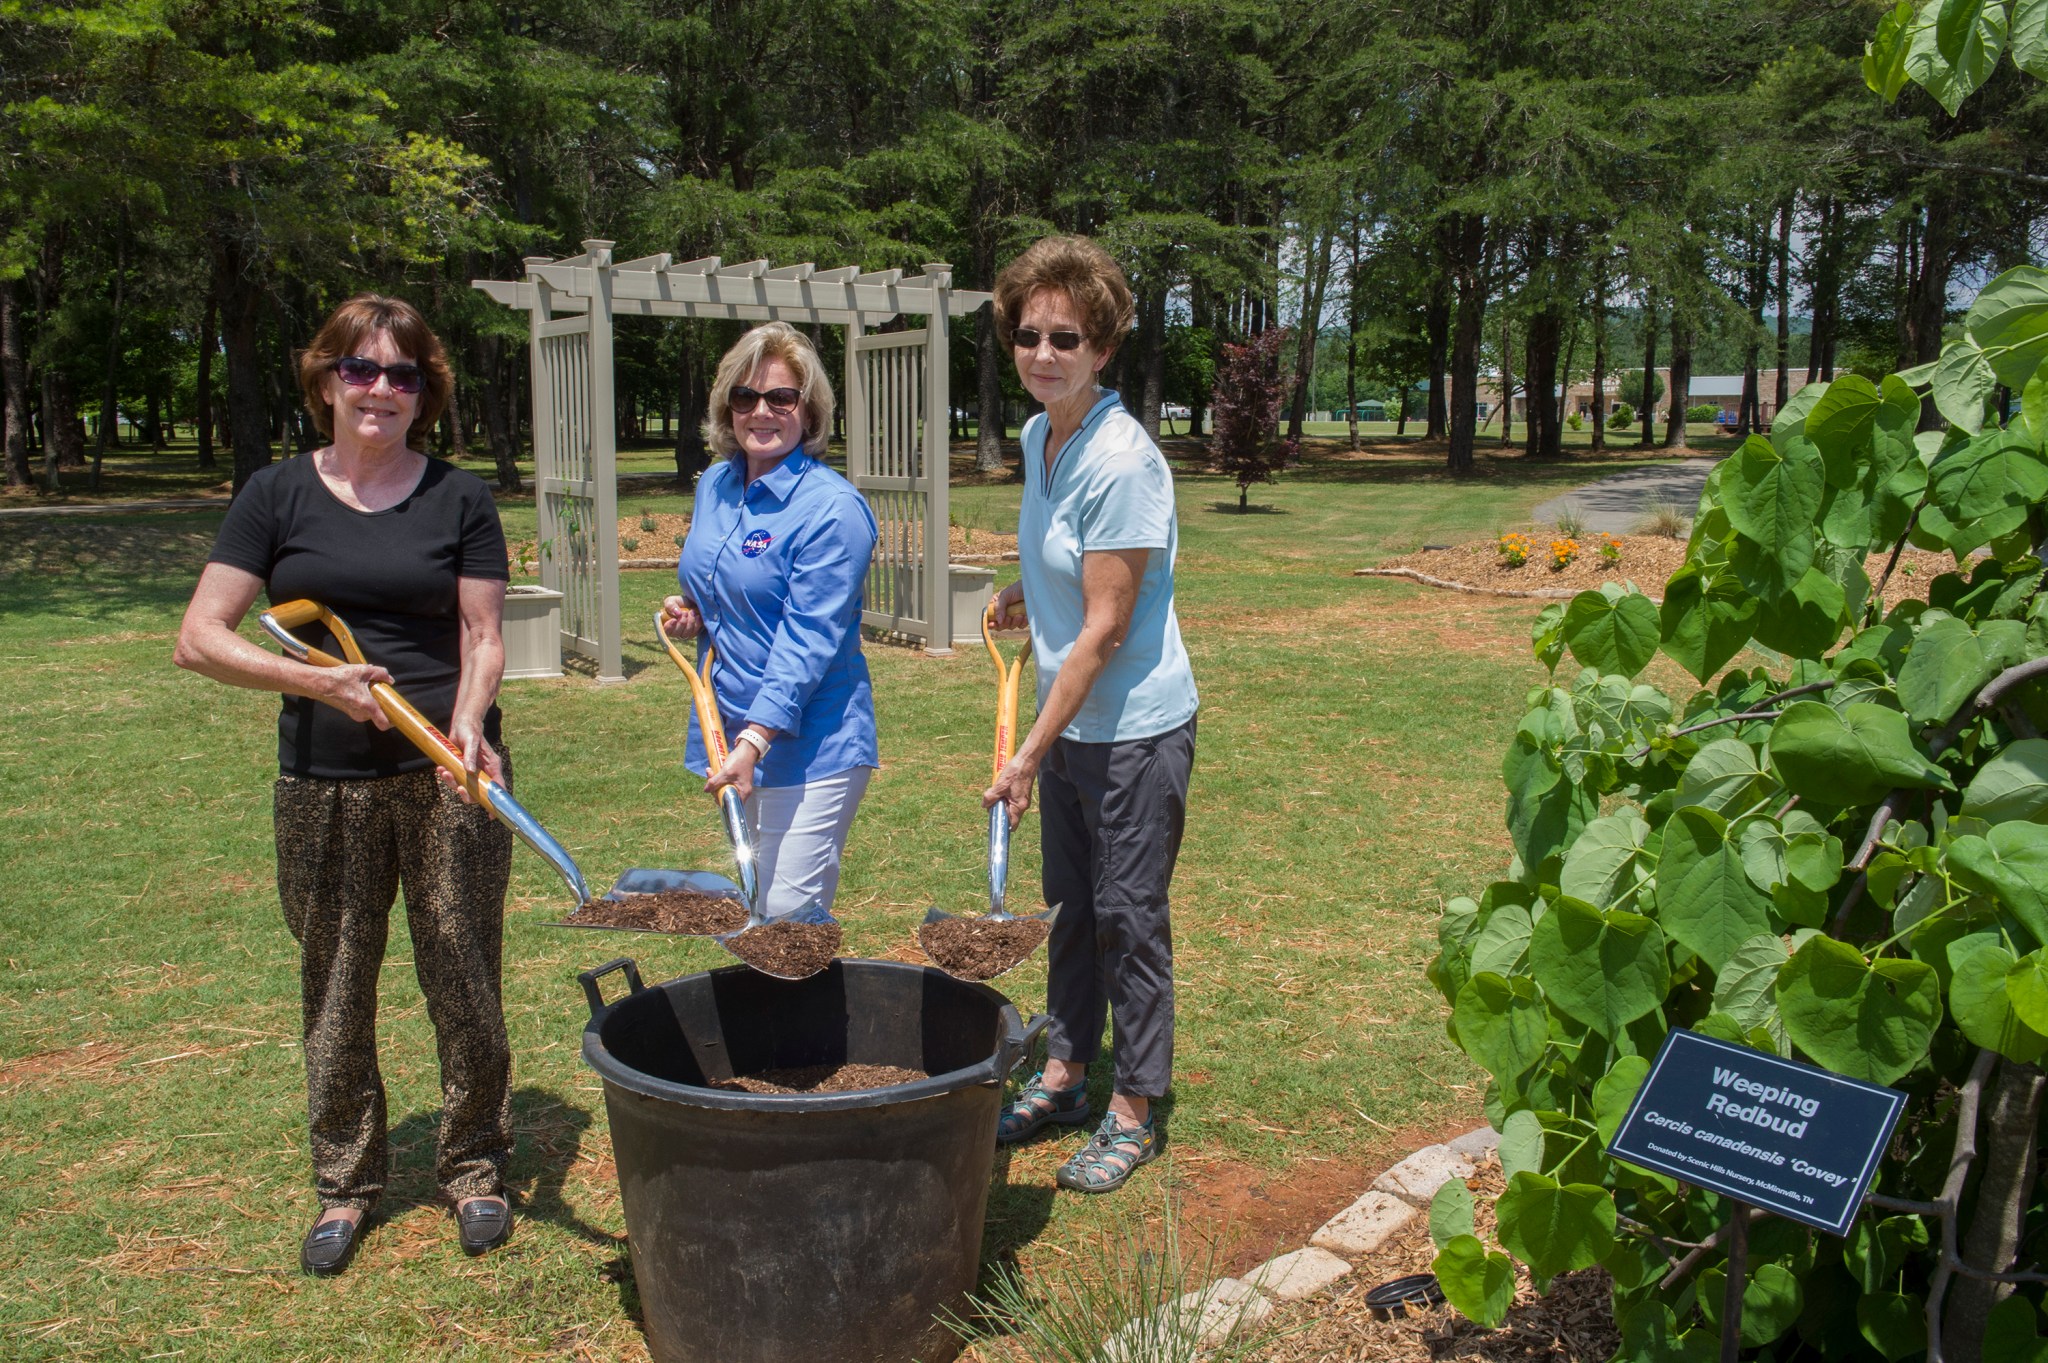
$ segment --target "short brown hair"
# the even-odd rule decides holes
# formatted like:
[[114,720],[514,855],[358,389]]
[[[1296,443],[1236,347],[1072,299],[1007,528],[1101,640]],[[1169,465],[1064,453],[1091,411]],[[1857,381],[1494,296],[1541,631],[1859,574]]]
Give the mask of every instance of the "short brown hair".
[[424,377],[416,415],[408,431],[407,444],[419,449],[448,405],[454,379],[441,342],[415,307],[402,300],[366,292],[351,298],[335,309],[299,357],[299,376],[304,404],[320,433],[331,440],[333,433],[332,412],[325,384],[337,361],[358,352],[365,338],[382,331],[396,348],[420,367]]
[[1057,236],[1039,240],[1005,266],[994,283],[994,306],[998,338],[1005,347],[1011,346],[1014,328],[1031,297],[1048,288],[1064,293],[1080,315],[1087,343],[1105,354],[1113,352],[1130,331],[1135,311],[1132,294],[1123,270],[1105,250],[1087,237]]
[[730,390],[746,383],[758,367],[769,360],[782,360],[798,376],[804,435],[801,446],[814,457],[822,457],[832,430],[836,399],[821,360],[808,337],[785,322],[772,321],[748,330],[722,358],[712,385],[708,411],[703,430],[708,447],[717,457],[729,457],[739,448],[731,429]]

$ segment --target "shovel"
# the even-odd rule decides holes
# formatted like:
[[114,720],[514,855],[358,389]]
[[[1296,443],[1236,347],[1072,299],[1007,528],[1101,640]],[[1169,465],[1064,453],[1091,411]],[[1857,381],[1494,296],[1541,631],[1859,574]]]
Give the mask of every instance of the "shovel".
[[[579,906],[590,898],[584,877],[572,857],[501,784],[481,771],[468,772],[462,756],[449,739],[388,684],[372,683],[370,691],[391,722],[411,742],[464,785],[472,798],[508,827],[562,876]],[[331,632],[351,664],[368,663],[347,625],[331,610],[311,600],[302,599],[276,605],[259,615],[261,627],[295,659],[323,667],[343,666],[343,661],[296,638],[289,629],[318,620]]]
[[[740,878],[738,888],[749,915],[745,927],[716,937],[722,948],[759,972],[788,980],[801,980],[824,969],[831,962],[829,956],[797,974],[766,968],[735,949],[734,939],[771,923],[825,925],[838,932],[839,921],[817,902],[772,921],[763,916],[760,906],[756,853],[743,805],[736,790],[729,785],[719,788],[717,799]],[[659,611],[654,617],[655,634],[691,684],[693,700],[711,771],[722,768],[729,751],[710,676],[716,647],[706,646],[700,670],[692,666],[663,629]]]
[[[1032,650],[1028,638],[1014,660],[1006,665],[994,639],[995,607],[992,601],[981,620],[983,639],[996,668],[998,680],[993,771],[999,777],[1012,752],[1022,669]],[[1044,923],[1049,933],[1060,907],[1056,905],[1033,915],[1013,915],[1006,910],[1006,886],[1011,829],[1006,802],[999,801],[988,810],[987,858],[990,911],[985,916],[967,921],[991,924],[1032,920]],[[927,945],[926,930],[957,917],[934,906],[927,911],[919,932],[921,945],[940,967],[954,973]],[[990,976],[973,978],[993,979],[1007,973],[1031,954],[1028,950]]]

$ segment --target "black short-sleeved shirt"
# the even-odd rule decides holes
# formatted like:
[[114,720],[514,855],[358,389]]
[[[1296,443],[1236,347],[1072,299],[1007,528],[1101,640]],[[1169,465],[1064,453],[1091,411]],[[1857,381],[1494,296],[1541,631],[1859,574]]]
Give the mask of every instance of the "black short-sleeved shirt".
[[[321,481],[311,456],[298,456],[258,471],[231,504],[209,559],[262,577],[272,605],[307,597],[332,609],[350,627],[367,661],[388,669],[400,694],[444,731],[450,723],[460,673],[459,577],[508,580],[506,542],[489,490],[479,478],[430,457],[418,486],[400,503],[372,514],[343,505]],[[279,767],[289,775],[358,780],[425,768],[431,761],[396,730],[380,731],[310,698],[286,695],[280,716]],[[317,621],[293,631],[299,638],[338,657],[343,651]],[[485,719],[486,741],[498,742],[500,713],[494,704]]]

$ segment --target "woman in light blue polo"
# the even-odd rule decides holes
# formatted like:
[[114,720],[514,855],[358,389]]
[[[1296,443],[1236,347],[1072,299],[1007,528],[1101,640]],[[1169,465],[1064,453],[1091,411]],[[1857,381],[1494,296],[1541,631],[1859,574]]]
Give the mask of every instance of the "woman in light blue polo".
[[664,599],[663,627],[674,638],[706,637],[716,651],[712,678],[731,749],[722,768],[710,772],[702,733],[691,715],[685,765],[706,778],[707,794],[731,784],[745,803],[756,837],[762,912],[777,918],[814,903],[832,907],[847,833],[878,758],[871,682],[859,642],[863,584],[877,536],[876,521],[861,494],[820,461],[832,424],[835,400],[816,352],[803,333],[773,321],[747,332],[723,358],[714,381],[704,434],[717,459],[698,481],[692,519],[678,566],[680,593]]
[[1026,483],[1019,526],[1022,580],[1001,592],[996,606],[1004,626],[1030,628],[1038,677],[1038,719],[983,800],[1006,802],[1014,827],[1040,785],[1045,902],[1064,905],[1049,941],[1047,1065],[1001,1114],[998,1142],[1018,1142],[1049,1124],[1076,1125],[1088,1120],[1087,1069],[1098,1053],[1106,1013],[1114,1021],[1115,1041],[1112,1098],[1094,1137],[1058,1170],[1059,1185],[1087,1193],[1111,1191],[1157,1152],[1151,1104],[1169,1090],[1174,1012],[1168,890],[1181,839],[1195,740],[1196,689],[1173,609],[1173,575],[1178,533],[1170,472],[1155,443],[1096,378],[1130,328],[1134,303],[1122,271],[1101,248],[1084,238],[1048,238],[1019,255],[995,281],[995,314],[1024,386],[1047,409],[1022,431]]

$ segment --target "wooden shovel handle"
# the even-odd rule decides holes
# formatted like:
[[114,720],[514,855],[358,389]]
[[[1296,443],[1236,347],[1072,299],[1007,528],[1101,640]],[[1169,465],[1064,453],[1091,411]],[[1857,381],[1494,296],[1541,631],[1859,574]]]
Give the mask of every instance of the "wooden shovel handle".
[[985,644],[997,671],[998,691],[995,725],[993,778],[999,777],[1013,751],[1022,667],[1032,650],[1028,637],[1013,662],[1006,664],[994,640],[995,604],[992,600],[982,616],[981,625]]
[[662,616],[658,610],[654,617],[655,635],[663,644],[672,660],[690,681],[695,709],[710,759],[710,768],[714,774],[724,765],[728,754],[728,747],[711,680],[711,671],[716,647],[707,642],[700,671],[690,663],[662,626]]

